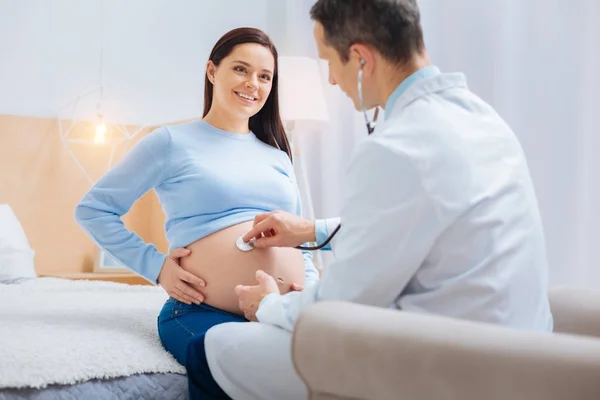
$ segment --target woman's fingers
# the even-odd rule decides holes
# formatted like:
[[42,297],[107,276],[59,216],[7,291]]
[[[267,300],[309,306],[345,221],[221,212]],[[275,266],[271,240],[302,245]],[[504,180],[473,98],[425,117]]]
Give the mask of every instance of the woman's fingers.
[[191,250],[184,248],[176,248],[169,253],[169,257],[176,259],[184,257],[189,255],[190,253],[191,255]]
[[193,288],[188,284],[184,281],[181,281],[179,285],[176,286],[176,289],[181,293],[186,296],[193,302],[197,304],[198,304],[204,301],[204,296],[199,292]]
[[200,278],[193,274],[185,270],[181,269],[179,274],[179,278],[183,281],[190,283],[190,284],[202,287],[206,286],[206,282]]
[[184,292],[177,288],[174,288],[171,294],[170,292],[170,295],[178,301],[186,304],[190,305],[193,303],[193,299],[185,294]]

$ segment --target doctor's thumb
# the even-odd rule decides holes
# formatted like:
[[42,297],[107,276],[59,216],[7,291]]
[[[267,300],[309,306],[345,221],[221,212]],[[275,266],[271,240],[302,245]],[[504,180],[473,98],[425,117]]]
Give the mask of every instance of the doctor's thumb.
[[259,239],[255,239],[255,241],[253,245],[254,248],[264,248],[268,247],[265,240],[269,238],[257,238]]
[[276,247],[280,244],[278,243],[279,239],[278,236],[272,236],[268,237],[257,238],[255,242],[253,247],[258,248]]
[[244,290],[244,286],[242,285],[238,285],[236,286],[235,286],[234,290],[235,294],[239,296],[243,291]]
[[257,270],[255,276],[256,280],[260,283],[266,282],[266,281],[272,277],[265,272],[261,270]]

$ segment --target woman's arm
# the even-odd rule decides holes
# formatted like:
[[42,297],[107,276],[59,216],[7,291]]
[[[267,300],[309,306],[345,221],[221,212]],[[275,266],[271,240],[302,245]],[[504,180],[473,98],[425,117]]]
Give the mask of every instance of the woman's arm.
[[163,127],[142,138],[122,159],[92,187],[76,207],[75,218],[78,223],[97,244],[125,266],[152,282],[156,282],[166,257],[158,252],[154,245],[145,243],[140,236],[126,229],[120,217],[128,212],[135,201],[144,194],[164,181],[168,167],[168,162],[171,140],[169,132]]

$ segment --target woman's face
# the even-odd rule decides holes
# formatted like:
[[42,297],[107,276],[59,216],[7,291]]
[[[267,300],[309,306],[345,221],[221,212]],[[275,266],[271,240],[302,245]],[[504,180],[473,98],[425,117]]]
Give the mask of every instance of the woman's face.
[[275,67],[275,60],[270,50],[266,47],[253,43],[247,43],[236,46],[230,54],[222,60],[218,67],[210,60],[207,66],[208,79],[213,83],[213,105],[217,105],[235,118],[248,119],[260,111],[270,94]]

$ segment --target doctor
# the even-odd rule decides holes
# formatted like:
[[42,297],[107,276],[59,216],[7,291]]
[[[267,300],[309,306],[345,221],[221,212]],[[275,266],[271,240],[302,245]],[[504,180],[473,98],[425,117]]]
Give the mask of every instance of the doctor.
[[[464,75],[443,73],[429,61],[424,44],[416,0],[318,0],[311,10],[319,56],[329,63],[329,81],[346,92],[358,110],[384,107],[385,119],[367,139],[358,144],[347,169],[340,230],[332,243],[336,261],[323,271],[320,281],[302,290],[281,296],[272,277],[258,273],[256,286],[237,286],[240,305],[248,318],[261,323],[232,323],[220,325],[208,331],[205,348],[211,372],[221,387],[234,399],[306,399],[308,393],[294,370],[290,350],[291,333],[300,314],[317,301],[341,300],[379,307],[440,315],[534,331],[552,331],[552,321],[547,292],[547,267],[545,241],[535,193],[521,146],[510,128],[490,106],[469,91]],[[322,241],[337,224],[336,220],[310,222],[288,214],[278,212],[257,216],[253,230],[246,235],[245,240],[268,233],[270,237],[257,239],[256,246],[294,246],[307,241]]]

